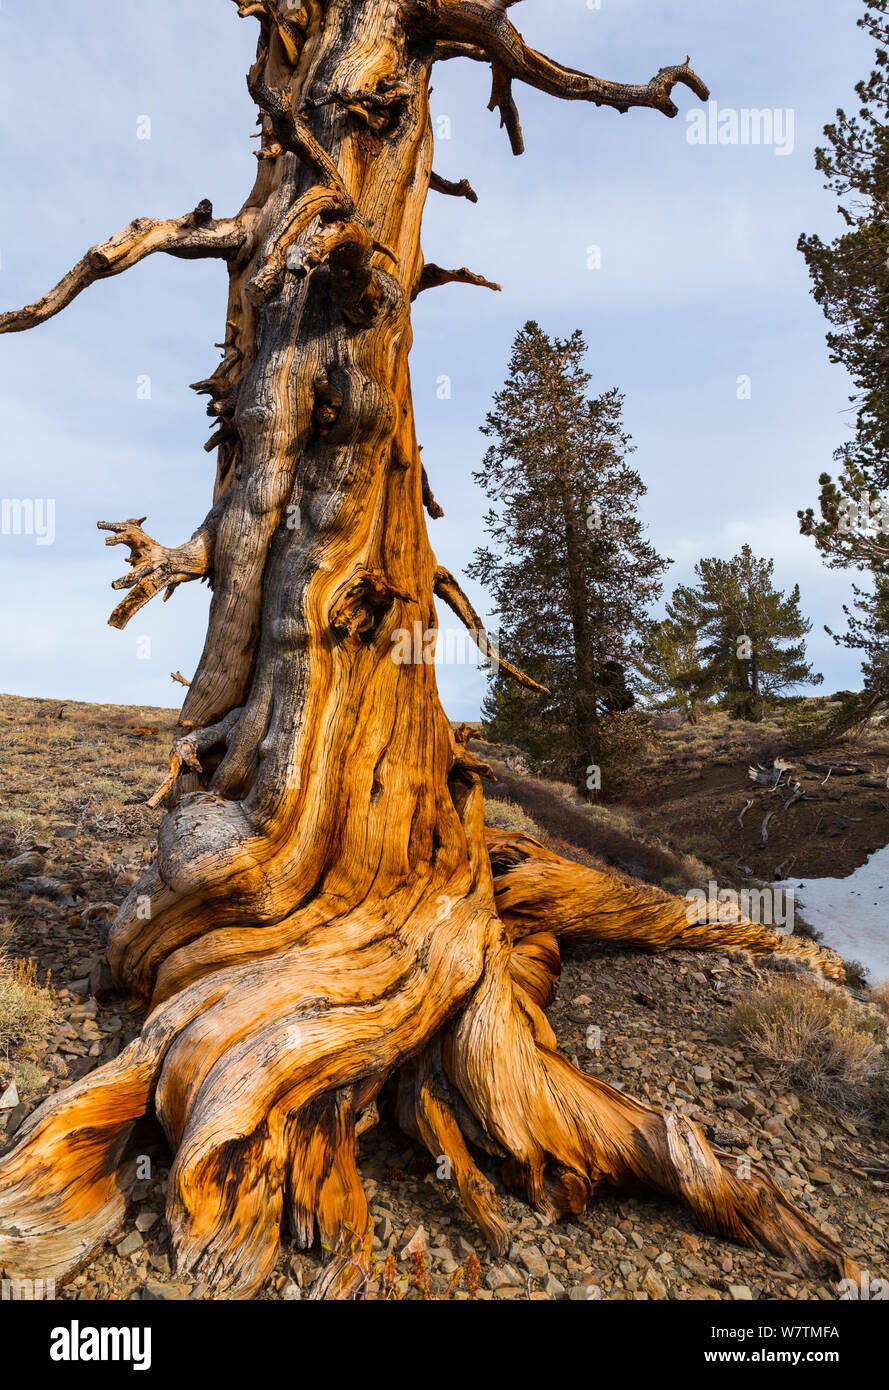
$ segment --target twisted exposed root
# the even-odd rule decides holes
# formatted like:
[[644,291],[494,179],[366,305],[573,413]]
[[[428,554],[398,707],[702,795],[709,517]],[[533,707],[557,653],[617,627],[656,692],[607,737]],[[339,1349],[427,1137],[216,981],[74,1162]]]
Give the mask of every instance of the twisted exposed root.
[[[852,1270],[842,1251],[759,1170],[742,1178],[687,1119],[648,1108],[560,1058],[544,1009],[553,997],[560,966],[557,938],[519,917],[517,941],[490,912],[490,888],[478,859],[459,897],[445,899],[418,888],[389,900],[389,916],[370,903],[333,922],[312,920],[285,951],[208,973],[155,1008],[140,1037],[116,1059],[39,1107],[0,1166],[0,1271],[13,1276],[62,1278],[86,1263],[123,1219],[139,1118],[153,1105],[176,1154],[170,1177],[167,1214],[178,1272],[212,1288],[215,1296],[249,1297],[259,1290],[273,1269],[285,1215],[301,1246],[318,1235],[332,1256],[311,1297],[355,1297],[371,1279],[369,1213],[356,1162],[356,1117],[372,1102],[386,1077],[400,1070],[399,1119],[438,1158],[447,1157],[464,1204],[498,1254],[509,1246],[508,1232],[493,1186],[473,1158],[472,1149],[499,1156],[507,1184],[552,1218],[581,1212],[600,1185],[632,1192],[651,1190],[686,1202],[703,1229],[784,1255],[807,1269]],[[480,823],[480,795],[472,792],[464,814]]]
[[501,1257],[507,1253],[511,1241],[494,1187],[475,1165],[457,1118],[453,1093],[442,1066],[440,1037],[416,1061],[403,1068],[400,1077],[398,1116],[402,1129],[423,1144],[434,1157],[446,1159],[466,1210],[484,1234],[491,1248]]
[[128,1190],[134,1178],[131,1147],[137,1121],[147,1112],[164,1057],[179,1031],[223,994],[228,984],[223,972],[157,1011],[141,1033],[118,1057],[43,1103],[21,1128],[15,1148],[0,1161],[0,1272],[25,1277],[63,1278],[83,1267],[124,1219]]
[[731,920],[696,922],[694,902],[643,885],[628,883],[614,875],[595,871],[556,855],[529,836],[486,829],[486,838],[494,872],[497,911],[515,938],[543,930],[552,931],[561,942],[608,941],[658,953],[673,948],[695,949],[741,947],[756,955],[790,955],[830,979],[844,981],[845,971],[839,954],[806,938],[781,934],[776,928],[752,922],[728,902],[719,903],[719,917]]
[[535,1207],[553,1218],[583,1212],[592,1193],[603,1184],[628,1192],[652,1190],[687,1203],[703,1230],[749,1244],[759,1245],[807,1270],[855,1275],[855,1267],[808,1215],[793,1206],[767,1175],[754,1169],[748,1179],[731,1170],[732,1159],[711,1149],[700,1130],[683,1116],[653,1110],[577,1069],[556,1052],[554,1035],[541,1011],[525,992],[516,990],[510,978],[506,943],[487,961],[483,983],[444,1041],[444,1070],[482,1127],[508,1155],[503,1178]]

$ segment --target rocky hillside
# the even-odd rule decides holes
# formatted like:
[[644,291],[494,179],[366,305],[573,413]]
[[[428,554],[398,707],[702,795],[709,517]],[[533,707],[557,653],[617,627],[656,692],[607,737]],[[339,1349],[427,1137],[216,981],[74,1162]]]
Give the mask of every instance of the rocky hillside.
[[[143,803],[159,782],[176,715],[170,710],[125,709],[4,697],[0,705],[0,905],[6,938],[0,965],[0,1152],[13,1143],[20,1124],[41,1099],[115,1055],[138,1030],[141,1021],[113,989],[102,956],[110,916],[151,856],[159,816]],[[781,1082],[774,1066],[741,1045],[732,1017],[738,1000],[776,976],[740,955],[673,954],[660,957],[588,946],[566,953],[560,991],[550,1014],[561,1048],[587,1070],[651,1102],[674,1107],[698,1120],[722,1150],[761,1163],[875,1275],[889,1273],[889,1143],[870,1117],[838,1112]],[[506,1195],[502,1200],[516,1237],[506,1260],[493,1261],[463,1211],[453,1186],[428,1155],[400,1134],[384,1104],[381,1123],[360,1140],[360,1164],[374,1211],[376,1271],[370,1296],[471,1299],[831,1299],[832,1286],[801,1278],[780,1261],[700,1234],[682,1209],[664,1202],[599,1196],[580,1220],[555,1226]],[[172,1271],[163,1213],[169,1158],[160,1132],[145,1134],[152,1172],[138,1183],[126,1224],[106,1251],[60,1293],[65,1299],[213,1297],[213,1290],[180,1284]],[[319,1270],[317,1255],[300,1253],[286,1242],[265,1298],[299,1299]]]

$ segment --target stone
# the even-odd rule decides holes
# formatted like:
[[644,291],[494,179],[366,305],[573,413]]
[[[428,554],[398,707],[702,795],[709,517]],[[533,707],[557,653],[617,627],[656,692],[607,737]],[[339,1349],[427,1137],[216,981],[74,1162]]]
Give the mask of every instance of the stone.
[[141,1234],[137,1231],[132,1231],[115,1247],[118,1255],[122,1257],[126,1257],[132,1255],[143,1246],[144,1242]]
[[175,1301],[184,1300],[189,1297],[190,1291],[186,1285],[165,1283],[154,1279],[147,1279],[141,1290],[141,1300],[146,1301]]
[[114,984],[110,969],[106,962],[100,960],[92,966],[88,978],[90,995],[97,1000],[102,1001],[110,997],[114,992]]
[[376,1234],[384,1245],[388,1243],[393,1229],[392,1221],[388,1213],[383,1213],[375,1219],[374,1227]]
[[550,1297],[555,1299],[564,1297],[566,1292],[565,1287],[555,1275],[548,1273],[544,1281],[543,1288],[544,1292]]
[[814,1183],[823,1185],[832,1183],[832,1177],[829,1171],[825,1167],[817,1165],[814,1165],[808,1169],[808,1173],[810,1180]]
[[20,1104],[20,1099],[15,1080],[14,1079],[0,1096],[0,1111],[14,1110]]
[[28,1101],[21,1101],[8,1115],[6,1129],[6,1133],[10,1136],[14,1135],[31,1112],[33,1107]]
[[745,1285],[729,1285],[729,1292],[730,1296],[733,1301],[753,1301],[753,1295],[751,1289]]
[[693,1072],[695,1081],[700,1084],[711,1082],[712,1078],[711,1068],[707,1065],[699,1065],[694,1067]]
[[137,1231],[144,1233],[152,1229],[159,1219],[159,1213],[152,1211],[146,1211],[139,1214],[134,1223]]
[[532,1247],[523,1247],[518,1254],[518,1261],[533,1278],[544,1279],[549,1272],[547,1262],[539,1251]]
[[424,1253],[428,1250],[428,1237],[424,1227],[420,1225],[408,1241],[403,1247],[401,1251],[401,1258],[406,1259],[415,1254]]
[[646,1272],[643,1282],[643,1286],[650,1296],[657,1300],[664,1300],[668,1298],[668,1291],[665,1284],[652,1268]]

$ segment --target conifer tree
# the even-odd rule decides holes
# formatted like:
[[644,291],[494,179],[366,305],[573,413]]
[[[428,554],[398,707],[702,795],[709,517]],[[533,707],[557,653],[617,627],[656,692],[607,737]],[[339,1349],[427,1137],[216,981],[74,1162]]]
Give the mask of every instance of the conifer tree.
[[647,607],[659,596],[665,563],[646,539],[636,508],[646,489],[629,460],[633,448],[622,419],[623,396],[613,388],[596,397],[589,394],[590,375],[583,365],[588,348],[579,329],[565,339],[549,337],[536,322],[528,322],[515,338],[507,378],[481,431],[492,440],[477,479],[493,505],[484,519],[490,543],[478,550],[468,573],[490,589],[499,620],[501,653],[549,689],[543,695],[508,689],[502,676],[496,677],[483,710],[490,735],[520,743],[535,757],[568,776],[579,777],[588,766],[609,760],[602,716],[630,706],[634,696],[626,689],[625,666],[641,651],[648,626]]
[[707,676],[700,658],[697,627],[694,623],[678,620],[672,605],[667,605],[667,616],[663,621],[653,624],[643,657],[637,665],[641,676],[640,690],[652,709],[680,709],[692,724],[698,724],[702,706],[710,693]]
[[774,560],[755,557],[749,544],[744,544],[740,554],[727,561],[715,557],[702,559],[696,566],[697,586],[679,585],[674,592],[670,609],[671,618],[686,628],[696,628],[705,680],[721,697],[721,703],[738,716],[753,721],[761,720],[768,698],[801,684],[820,684],[823,678],[807,663],[805,638],[812,625],[801,613],[799,585],[788,594],[773,587]]
[[846,634],[830,633],[838,643],[864,652],[865,693],[889,696],[887,590],[889,579],[889,206],[886,195],[889,173],[889,0],[868,0],[859,24],[877,44],[872,74],[856,85],[857,114],[837,110],[835,121],[825,127],[826,146],[816,149],[816,167],[837,199],[845,230],[827,244],[817,235],[802,235],[798,243],[812,277],[812,292],[832,327],[827,339],[832,361],[845,366],[855,387],[852,401],[857,406],[854,437],[834,453],[840,475],[820,474],[819,518],[812,506],[799,513],[803,534],[812,536],[830,568],[856,568],[869,574],[869,586],[856,586],[854,607]]

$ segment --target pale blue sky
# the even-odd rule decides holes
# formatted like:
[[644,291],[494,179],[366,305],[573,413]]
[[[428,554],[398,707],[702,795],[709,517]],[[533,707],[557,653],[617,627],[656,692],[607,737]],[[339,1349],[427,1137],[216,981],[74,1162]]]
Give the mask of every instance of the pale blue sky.
[[[677,120],[638,110],[622,115],[516,88],[528,153],[516,160],[488,105],[489,73],[474,63],[443,63],[435,74],[434,110],[451,119],[451,139],[438,142],[437,171],[472,179],[480,203],[430,196],[424,239],[427,259],[474,269],[504,284],[502,296],[457,285],[424,294],[415,308],[414,390],[425,463],[447,518],[429,525],[439,561],[460,573],[480,540],[484,500],[471,481],[486,444],[478,431],[518,327],[533,316],[551,333],[585,332],[596,389],[620,386],[648,494],[643,507],[655,545],[675,560],[667,586],[687,579],[701,554],[731,555],[747,539],[758,553],[774,555],[780,585],[801,584],[804,610],[816,621],[809,650],[830,689],[858,684],[858,659],[834,647],[821,625],[841,626],[850,576],[828,572],[797,530],[796,509],[817,497],[817,478],[849,431],[848,382],[827,360],[823,322],[794,243],[802,230],[831,234],[837,219],[812,160],[823,126],[870,68],[870,43],[856,28],[858,0],[603,0],[525,0],[510,13],[529,41],[562,61],[615,80],[640,81],[689,52],[721,108],[793,111],[793,153],[766,146],[694,145],[687,138],[694,97],[679,87]],[[0,582],[7,597],[0,632],[0,690],[20,694],[145,704],[178,704],[171,670],[193,671],[202,643],[208,591],[194,584],[143,610],[122,634],[106,626],[125,550],[104,548],[94,521],[148,514],[147,529],[166,543],[183,540],[206,514],[213,472],[203,400],[187,389],[217,362],[225,307],[224,267],[155,257],[116,280],[94,286],[57,318],[30,333],[0,338],[0,496],[56,499],[56,542],[38,547],[33,537],[0,536]],[[254,177],[254,110],[243,81],[255,49],[256,21],[239,19],[231,0],[153,0],[153,4],[0,0],[0,308],[18,307],[45,292],[91,246],[139,215],[178,216],[209,196],[219,216],[237,211]],[[472,664],[439,667],[443,698],[451,717],[474,717],[486,682]],[[137,377],[151,376],[151,400],[137,399]],[[436,382],[452,377],[451,400],[438,400]],[[751,399],[736,398],[740,375],[751,377]],[[601,269],[588,269],[588,247],[601,247]],[[151,117],[151,140],[137,139],[137,122]],[[151,658],[138,658],[142,637],[151,638]],[[466,583],[483,612],[486,596]]]

